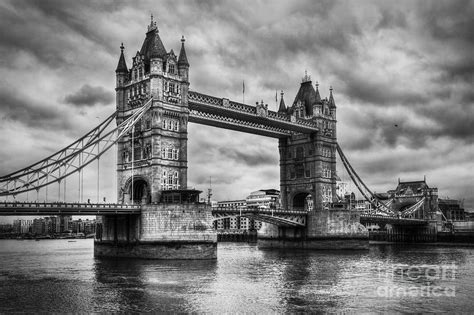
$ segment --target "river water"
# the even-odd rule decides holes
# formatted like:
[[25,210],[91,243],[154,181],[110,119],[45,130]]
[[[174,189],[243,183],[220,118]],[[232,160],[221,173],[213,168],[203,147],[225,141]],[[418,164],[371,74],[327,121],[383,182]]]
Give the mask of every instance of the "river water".
[[474,311],[474,247],[453,247],[374,245],[367,251],[306,251],[260,250],[255,246],[242,243],[220,243],[218,247],[218,259],[214,261],[163,261],[120,259],[97,259],[93,257],[93,239],[72,241],[62,240],[0,240],[0,313],[15,311],[36,312],[71,312],[138,311],[143,312],[164,311],[220,313],[225,312],[291,312],[300,311],[357,312],[362,311],[435,312],[446,311],[465,312]]

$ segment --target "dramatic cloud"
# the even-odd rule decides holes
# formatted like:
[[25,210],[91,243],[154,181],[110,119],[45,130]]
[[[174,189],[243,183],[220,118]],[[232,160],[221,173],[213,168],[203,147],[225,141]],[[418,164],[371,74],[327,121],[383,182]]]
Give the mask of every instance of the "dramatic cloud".
[[[330,85],[334,88],[338,120],[338,140],[356,169],[373,190],[382,191],[394,188],[398,179],[418,180],[427,174],[428,184],[439,188],[441,197],[466,198],[465,207],[474,208],[474,185],[469,170],[474,168],[474,53],[474,2],[469,0],[417,1],[314,1],[308,0],[286,1],[159,1],[142,1],[131,3],[124,1],[44,1],[8,0],[0,3],[0,72],[0,110],[1,170],[4,174],[20,166],[17,156],[28,151],[17,143],[26,143],[34,149],[27,152],[29,162],[41,158],[80,136],[114,111],[115,68],[118,61],[120,42],[124,43],[128,66],[143,42],[150,13],[154,14],[165,49],[179,51],[181,34],[185,36],[187,53],[190,64],[190,89],[251,104],[261,100],[276,110],[275,91],[283,90],[287,106],[292,103],[305,70],[317,81],[323,98],[328,96]],[[211,177],[215,200],[244,198],[250,191],[262,188],[279,188],[278,144],[276,140],[231,131],[190,124],[188,138],[188,181],[190,186],[206,191]],[[114,152],[102,159],[101,173],[104,178],[114,178]],[[115,198],[116,185],[113,180],[102,180],[101,189],[109,201]],[[94,196],[95,187],[88,187],[86,193]],[[246,91],[242,96],[242,81],[245,81]],[[342,166],[338,165],[339,174],[344,177]]]
[[76,93],[66,96],[64,100],[67,103],[78,106],[93,106],[97,104],[102,104],[107,105],[114,101],[114,96],[110,90],[107,90],[102,87],[93,87],[87,84],[79,89]]

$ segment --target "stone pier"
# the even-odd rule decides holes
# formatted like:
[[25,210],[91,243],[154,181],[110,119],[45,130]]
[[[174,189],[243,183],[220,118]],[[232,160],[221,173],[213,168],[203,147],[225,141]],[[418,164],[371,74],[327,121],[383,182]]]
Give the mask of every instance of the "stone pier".
[[369,249],[369,234],[365,227],[359,223],[360,219],[358,213],[354,211],[339,209],[330,209],[313,213],[308,215],[309,227],[301,228],[297,228],[281,227],[264,223],[258,233],[258,248],[288,248],[311,249],[329,249],[333,250],[344,249]]
[[210,206],[198,203],[166,204],[143,204],[141,216],[102,216],[102,228],[95,242],[94,251],[95,257],[113,257],[159,259],[217,259],[217,236],[210,223],[212,219]]

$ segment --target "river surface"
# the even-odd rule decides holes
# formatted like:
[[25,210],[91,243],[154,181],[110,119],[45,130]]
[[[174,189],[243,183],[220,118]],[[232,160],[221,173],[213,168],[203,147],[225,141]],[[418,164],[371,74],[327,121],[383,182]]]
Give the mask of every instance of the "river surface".
[[72,241],[64,240],[0,240],[0,313],[16,311],[33,312],[102,312],[129,311],[144,312],[164,311],[220,313],[227,312],[250,312],[254,313],[312,311],[343,312],[397,311],[402,312],[438,312],[442,311],[467,312],[474,311],[474,247],[453,247],[374,245],[367,251],[306,251],[260,250],[255,246],[242,243],[220,243],[218,247],[218,259],[214,261],[163,261],[120,259],[97,259],[93,257],[93,239]]

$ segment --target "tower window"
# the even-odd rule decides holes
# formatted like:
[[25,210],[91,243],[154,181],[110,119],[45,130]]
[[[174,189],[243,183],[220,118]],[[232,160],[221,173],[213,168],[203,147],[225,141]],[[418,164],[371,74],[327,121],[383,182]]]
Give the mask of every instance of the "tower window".
[[300,161],[303,160],[304,156],[304,148],[302,147],[297,147],[296,150],[296,160]]
[[296,164],[295,170],[296,174],[296,178],[303,178],[304,176],[304,165],[302,164],[298,164],[297,166]]
[[140,145],[135,145],[134,148],[134,160],[138,160],[142,159],[142,149]]
[[169,73],[174,74],[175,74],[175,65],[174,64],[170,64],[169,67]]
[[169,92],[174,93],[175,93],[175,84],[173,83],[169,83]]

